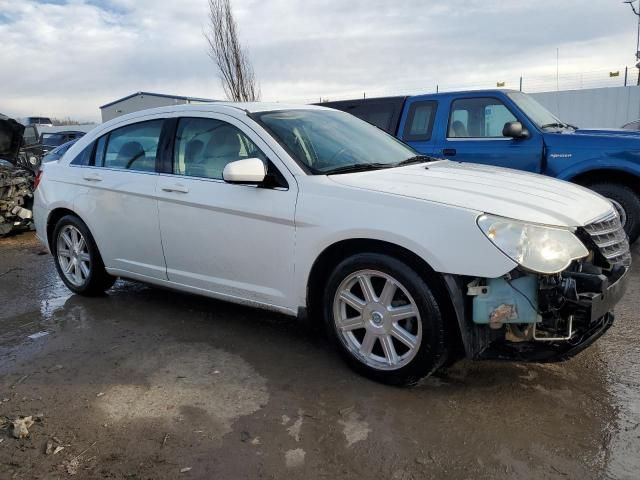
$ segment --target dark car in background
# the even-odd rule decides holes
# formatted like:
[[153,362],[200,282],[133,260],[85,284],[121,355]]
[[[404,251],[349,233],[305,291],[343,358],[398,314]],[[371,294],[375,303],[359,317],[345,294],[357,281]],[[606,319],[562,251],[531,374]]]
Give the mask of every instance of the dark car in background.
[[42,148],[42,153],[45,154],[70,141],[78,139],[85,135],[86,132],[78,131],[73,131],[45,132],[41,134],[40,141]]
[[57,161],[64,155],[73,144],[75,144],[78,138],[74,139],[66,142],[50,151],[44,155],[41,161],[41,164]]
[[67,142],[81,138],[86,132],[78,130],[43,131],[39,126],[32,125],[24,128],[23,140],[20,152],[21,162],[25,165],[30,165],[31,168],[37,171],[44,155]]

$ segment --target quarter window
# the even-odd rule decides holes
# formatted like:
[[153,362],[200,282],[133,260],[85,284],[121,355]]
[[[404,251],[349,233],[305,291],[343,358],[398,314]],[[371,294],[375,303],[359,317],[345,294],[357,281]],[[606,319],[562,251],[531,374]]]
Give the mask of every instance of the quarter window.
[[430,139],[431,135],[437,106],[437,102],[432,101],[413,102],[410,107],[402,138],[407,141],[425,141]]
[[224,121],[206,118],[181,118],[178,123],[174,152],[174,174],[214,179],[222,179],[222,172],[227,164],[234,161],[247,158],[259,158],[266,162],[266,157],[252,141],[238,128]]
[[502,131],[506,123],[517,121],[515,117],[509,110],[500,100],[493,98],[473,98],[471,99],[461,99],[455,100],[452,104],[451,112],[448,130],[448,138],[503,138]]
[[[91,158],[93,151],[95,143],[93,142],[87,146],[71,161],[71,165],[86,166],[90,164]],[[67,151],[71,145],[66,147]]]
[[154,172],[156,167],[156,160],[159,141],[163,120],[154,120],[125,126],[115,130],[98,140],[94,162],[95,166],[101,166],[109,168],[126,169],[147,172]]

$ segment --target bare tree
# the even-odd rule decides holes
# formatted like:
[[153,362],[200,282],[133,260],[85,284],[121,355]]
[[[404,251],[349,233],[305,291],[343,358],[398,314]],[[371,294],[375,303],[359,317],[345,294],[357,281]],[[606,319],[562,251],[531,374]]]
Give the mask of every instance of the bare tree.
[[254,101],[259,99],[260,92],[251,63],[238,39],[237,28],[229,0],[208,0],[209,6],[209,20],[208,31],[204,33],[209,46],[208,53],[217,66],[224,91],[228,99],[234,101]]

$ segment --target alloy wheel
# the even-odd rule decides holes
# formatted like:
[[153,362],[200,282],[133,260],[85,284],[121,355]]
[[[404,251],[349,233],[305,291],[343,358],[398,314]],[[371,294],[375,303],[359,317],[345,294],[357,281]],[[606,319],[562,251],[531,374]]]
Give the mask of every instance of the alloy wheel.
[[80,287],[84,285],[90,275],[91,269],[91,261],[87,243],[82,233],[74,225],[65,225],[59,232],[57,240],[57,257],[62,272],[67,280],[76,287]]
[[341,341],[353,356],[366,365],[381,370],[396,370],[408,364],[418,352],[422,339],[422,326],[419,310],[414,300],[408,291],[397,279],[383,272],[372,270],[361,270],[348,275],[340,284],[334,296],[333,309],[334,325]]

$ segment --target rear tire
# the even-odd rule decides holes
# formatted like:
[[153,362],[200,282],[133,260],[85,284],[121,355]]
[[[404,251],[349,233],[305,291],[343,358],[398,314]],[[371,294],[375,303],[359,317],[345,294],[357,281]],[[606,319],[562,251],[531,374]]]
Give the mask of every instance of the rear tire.
[[86,225],[77,217],[73,215],[66,215],[59,220],[54,229],[51,242],[51,249],[59,276],[68,288],[74,293],[87,296],[101,295],[112,286],[116,279],[107,273],[95,241]]
[[624,228],[629,238],[631,244],[640,237],[640,197],[630,188],[624,185],[613,183],[597,183],[589,186],[589,188],[612,201],[617,209],[622,209],[626,218]]
[[406,264],[390,256],[373,253],[362,253],[345,259],[334,269],[327,282],[323,299],[323,317],[330,338],[351,368],[366,377],[386,384],[402,386],[412,385],[434,372],[443,365],[447,358],[448,346],[447,330],[437,301],[431,289],[421,276]]

